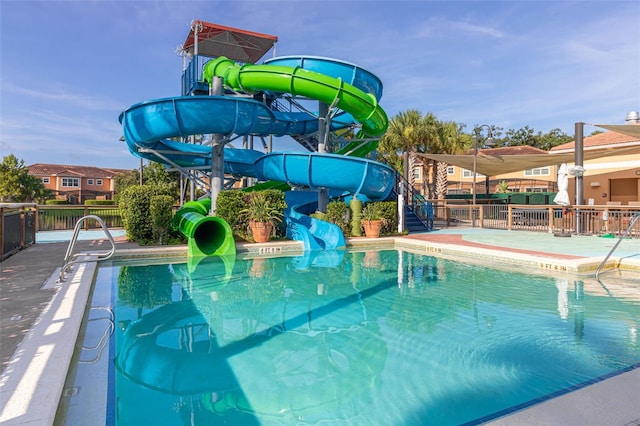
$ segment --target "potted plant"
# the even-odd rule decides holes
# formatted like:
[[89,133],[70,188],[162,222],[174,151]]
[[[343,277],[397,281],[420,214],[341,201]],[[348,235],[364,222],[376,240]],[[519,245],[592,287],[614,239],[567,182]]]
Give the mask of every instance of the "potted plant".
[[379,211],[377,203],[372,202],[367,203],[362,211],[362,216],[361,223],[365,233],[365,236],[369,238],[379,238],[381,229],[384,223],[384,220]]
[[284,196],[277,197],[267,191],[258,191],[249,193],[245,199],[246,203],[246,207],[239,212],[247,219],[255,242],[268,242],[274,227],[276,223],[281,222],[284,215],[283,212],[286,207],[284,200]]

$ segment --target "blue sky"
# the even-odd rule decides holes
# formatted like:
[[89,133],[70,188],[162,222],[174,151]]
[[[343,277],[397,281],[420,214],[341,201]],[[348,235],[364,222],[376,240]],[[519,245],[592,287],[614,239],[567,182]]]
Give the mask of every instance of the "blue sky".
[[[572,136],[576,120],[591,123],[623,123],[627,112],[640,110],[640,1],[499,1],[239,1],[0,1],[0,155],[13,154],[27,164],[50,163],[136,169],[140,163],[118,139],[122,133],[118,120],[119,113],[132,104],[152,99],[179,95],[182,59],[174,52],[187,36],[191,21],[196,19],[278,36],[277,56],[299,54],[331,57],[354,63],[376,74],[385,84],[381,104],[390,118],[409,109],[433,113],[440,119],[467,124],[467,132],[476,124],[496,125],[507,130],[528,126],[543,133],[558,127]],[[273,149],[290,149],[298,146],[279,140]],[[598,129],[586,126],[586,134]]]

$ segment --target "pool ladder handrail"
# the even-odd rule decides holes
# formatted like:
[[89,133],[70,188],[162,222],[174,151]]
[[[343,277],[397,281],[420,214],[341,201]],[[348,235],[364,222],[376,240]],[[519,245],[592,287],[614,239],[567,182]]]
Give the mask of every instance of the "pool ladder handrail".
[[[92,260],[102,261],[111,258],[115,252],[116,249],[115,242],[108,228],[100,217],[95,215],[86,215],[79,219],[76,223],[73,234],[68,247],[63,261],[63,265],[60,271],[58,282],[64,282],[66,272],[68,272],[73,264],[77,263],[86,262],[79,257],[84,256],[98,257]],[[99,223],[111,245],[111,249],[109,251],[93,253],[79,253],[73,254],[79,233],[82,227],[82,224],[88,219],[94,219]]]
[[622,241],[627,236],[637,220],[640,219],[640,212],[636,212],[632,217],[630,221],[628,226],[623,234],[621,235],[616,243],[600,264],[595,273],[595,278],[599,281],[599,274],[609,258],[619,245]]

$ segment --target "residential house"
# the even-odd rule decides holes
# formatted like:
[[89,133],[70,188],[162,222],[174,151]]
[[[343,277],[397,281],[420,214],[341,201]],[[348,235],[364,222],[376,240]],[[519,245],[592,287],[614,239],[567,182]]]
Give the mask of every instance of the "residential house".
[[50,190],[54,193],[56,199],[66,200],[70,204],[83,204],[87,200],[112,200],[115,193],[115,176],[125,170],[118,169],[108,169],[96,167],[36,163],[27,167],[30,175],[34,176],[41,179],[46,188]]

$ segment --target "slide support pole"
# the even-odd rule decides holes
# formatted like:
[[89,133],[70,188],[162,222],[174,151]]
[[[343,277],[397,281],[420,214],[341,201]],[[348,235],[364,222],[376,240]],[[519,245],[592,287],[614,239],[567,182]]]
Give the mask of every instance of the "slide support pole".
[[[326,121],[328,117],[328,104],[319,101],[319,114],[318,151],[320,153],[327,153],[327,148],[325,143],[326,135]],[[325,213],[327,208],[328,202],[328,189],[325,187],[319,187],[318,190],[318,206],[317,210],[321,212]]]
[[[222,191],[224,183],[224,147],[221,141],[223,136],[219,134],[212,134],[212,149],[211,170],[210,191],[211,205],[209,215],[213,216],[215,213],[218,194]],[[222,95],[223,91],[223,79],[220,77],[214,77],[211,82],[210,91],[210,95]]]

